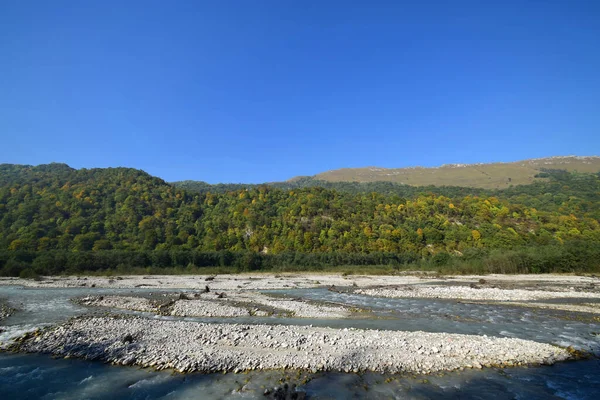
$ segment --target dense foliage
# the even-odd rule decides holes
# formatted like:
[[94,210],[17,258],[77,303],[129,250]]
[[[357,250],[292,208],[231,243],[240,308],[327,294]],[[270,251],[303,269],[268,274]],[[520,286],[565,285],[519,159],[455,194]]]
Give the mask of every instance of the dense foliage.
[[254,269],[294,265],[390,264],[397,265],[416,263],[439,266],[475,263],[479,269],[502,272],[597,270],[600,239],[600,175],[545,171],[548,181],[493,192],[480,189],[448,187],[419,188],[387,183],[354,184],[350,183],[332,183],[326,188],[299,179],[286,189],[263,185],[221,186],[212,192],[210,184],[197,192],[176,187],[141,171],[123,168],[76,170],[60,163],[34,167],[3,164],[0,170],[0,274],[14,275],[34,267],[38,273],[73,272],[132,266],[157,268],[218,265]]
[[[389,182],[331,182],[319,180],[309,177],[303,177],[292,181],[268,183],[267,186],[286,190],[293,190],[301,188],[319,187],[354,194],[374,192],[390,196],[394,195],[406,198],[411,198],[422,195],[441,195],[453,198],[469,196],[489,197],[493,196],[513,202],[526,203],[548,211],[548,204],[560,205],[570,198],[575,197],[590,202],[600,202],[599,174],[587,174],[570,173],[563,170],[547,170],[535,176],[541,178],[546,178],[546,181],[537,181],[531,184],[515,186],[499,190],[453,186],[413,186]],[[177,187],[191,192],[220,194],[245,189],[254,189],[265,185],[249,184],[216,184],[212,185],[205,182],[187,180],[172,183]]]
[[218,193],[222,194],[228,192],[246,189],[256,189],[264,185],[274,188],[285,190],[293,190],[303,188],[317,187],[355,194],[376,192],[381,194],[390,195],[395,195],[403,197],[413,197],[422,194],[435,194],[449,196],[459,196],[488,194],[493,192],[488,190],[479,188],[452,186],[412,186],[408,185],[382,181],[376,182],[332,182],[320,180],[310,177],[301,177],[292,181],[265,183],[267,184],[211,184],[201,181],[190,181],[192,180],[173,182],[173,185],[179,188],[193,192],[202,193]]

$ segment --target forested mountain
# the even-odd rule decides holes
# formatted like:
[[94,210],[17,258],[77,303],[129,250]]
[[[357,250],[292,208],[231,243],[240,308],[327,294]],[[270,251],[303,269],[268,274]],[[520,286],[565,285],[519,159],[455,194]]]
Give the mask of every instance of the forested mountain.
[[198,196],[193,196],[141,171],[126,168],[90,169],[75,170],[64,164],[51,164],[34,167],[0,164],[0,248],[12,250],[42,250],[59,249],[79,251],[85,250],[128,249],[153,249],[160,244],[166,246],[179,245],[178,236],[181,232],[193,231],[194,224],[201,215],[201,202]]
[[317,187],[355,195],[374,193],[386,196],[395,196],[408,199],[426,196],[444,196],[453,199],[459,199],[467,196],[482,197],[494,197],[512,203],[525,205],[543,211],[557,211],[558,206],[569,203],[578,205],[582,208],[591,212],[595,218],[599,217],[597,209],[600,208],[600,187],[597,180],[600,174],[569,172],[564,170],[542,169],[536,176],[539,180],[531,184],[514,186],[503,189],[489,189],[454,186],[413,186],[389,182],[334,182],[322,181],[309,177],[304,177],[291,182],[277,182],[260,185],[254,184],[219,184],[213,185],[199,181],[182,181],[173,183],[175,187],[202,194],[225,194],[229,192],[243,190],[255,190],[263,186],[285,190],[293,190]]
[[494,192],[481,189],[432,187],[420,188],[388,183],[328,183],[326,188],[295,181],[296,187],[246,186],[194,188],[200,191],[183,190],[139,170],[120,168],[74,170],[64,164],[28,166],[2,164],[0,168],[0,274],[13,275],[33,270],[38,273],[54,273],[113,268],[230,265],[251,269],[287,265],[387,264],[428,263],[439,266],[477,261],[477,268],[497,272],[576,270],[597,270],[600,251],[600,175],[551,171],[542,172],[544,181]]

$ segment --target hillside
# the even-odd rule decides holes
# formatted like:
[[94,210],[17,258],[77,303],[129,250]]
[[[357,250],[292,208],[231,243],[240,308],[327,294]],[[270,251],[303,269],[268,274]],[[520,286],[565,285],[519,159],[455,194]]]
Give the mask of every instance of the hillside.
[[177,189],[171,185],[142,171],[128,168],[85,169],[77,170],[63,164],[50,164],[33,167],[29,166],[2,164],[0,168],[0,249],[36,251],[59,249],[78,251],[120,249],[154,249],[159,243],[168,246],[172,243],[178,243],[177,234],[193,228],[193,224],[200,214],[198,198]]
[[[365,265],[371,264],[408,265],[474,265],[481,271],[544,272],[570,270],[594,270],[600,267],[600,175],[552,171],[545,173],[547,181],[493,192],[483,190],[440,187],[431,192],[423,192],[418,188],[402,197],[396,193],[339,190],[319,187],[283,189],[264,185],[218,193],[193,193],[176,187],[139,170],[120,168],[75,170],[62,163],[34,167],[3,164],[0,168],[0,275],[18,275],[33,268],[35,273],[54,273],[109,269],[222,266],[254,269],[292,266]],[[395,185],[402,190],[411,186]]]
[[547,182],[546,170],[560,170],[569,172],[592,173],[600,173],[600,157],[559,156],[555,157],[525,160],[511,163],[469,164],[453,164],[430,168],[418,167],[390,169],[376,167],[356,168],[347,168],[329,171],[312,176],[299,176],[284,182],[272,182],[261,184],[247,184],[241,183],[231,184],[209,184],[205,182],[192,180],[173,182],[173,186],[199,193],[224,193],[235,190],[257,188],[263,185],[286,190],[310,187],[321,187],[353,193],[374,192],[410,196],[421,193],[432,193],[448,195],[459,194],[481,195],[516,186]]
[[329,171],[315,175],[313,179],[331,182],[368,182],[383,181],[416,186],[456,186],[492,189],[500,189],[516,185],[530,184],[541,179],[535,176],[545,169],[558,169],[562,170],[593,173],[600,172],[600,157],[594,156],[587,157],[569,156],[523,160],[516,162],[480,164],[450,164],[432,168],[416,167],[392,169],[375,167],[355,168],[347,168]]

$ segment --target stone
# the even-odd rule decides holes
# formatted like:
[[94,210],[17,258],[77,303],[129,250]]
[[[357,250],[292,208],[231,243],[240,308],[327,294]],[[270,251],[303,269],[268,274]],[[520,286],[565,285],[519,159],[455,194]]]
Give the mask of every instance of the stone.
[[122,341],[124,343],[133,343],[134,341],[134,337],[130,334],[125,334],[127,335],[123,336]]

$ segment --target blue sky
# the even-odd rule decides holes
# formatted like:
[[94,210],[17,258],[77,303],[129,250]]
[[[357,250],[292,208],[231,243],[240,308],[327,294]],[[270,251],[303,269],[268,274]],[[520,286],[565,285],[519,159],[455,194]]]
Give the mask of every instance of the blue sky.
[[515,160],[554,155],[600,155],[600,2],[575,0],[555,1],[358,1],[310,0],[120,1],[4,0],[0,4],[0,162],[34,164],[58,161],[79,168],[127,166],[146,170],[169,181],[193,178],[210,182],[272,182],[344,167],[378,166],[390,167]]

